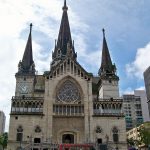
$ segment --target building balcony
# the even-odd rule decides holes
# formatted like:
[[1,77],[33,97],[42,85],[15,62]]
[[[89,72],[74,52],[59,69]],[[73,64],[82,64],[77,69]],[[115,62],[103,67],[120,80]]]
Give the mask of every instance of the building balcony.
[[109,117],[115,116],[119,117],[124,116],[124,113],[122,111],[122,103],[123,103],[122,99],[112,99],[114,98],[107,99],[103,99],[97,98],[99,99],[94,99],[93,102],[93,116],[109,116],[107,117],[111,116]]
[[81,117],[79,116],[83,117],[84,115],[84,106],[80,104],[81,105],[75,104],[54,104],[53,107],[53,115],[59,117],[57,116],[63,117],[61,116],[70,117]]
[[43,97],[27,97],[21,96],[15,97],[17,96],[13,97],[12,98],[11,111],[11,115],[17,115],[15,114],[20,115],[42,115],[43,113],[43,101],[44,103]]
[[93,102],[103,102],[114,103],[118,102],[116,103],[122,103],[123,101],[123,99],[119,98],[115,99],[117,98],[95,98],[94,97]]
[[116,117],[114,116],[119,117],[124,117],[124,113],[123,113],[119,110],[106,110],[100,111],[102,110],[95,110],[94,108],[93,112],[93,116],[97,117],[98,116],[102,116],[106,117],[104,116],[111,117]]
[[15,107],[12,107],[11,110],[11,115],[43,115],[43,108],[29,108],[17,107],[19,108]]
[[28,100],[39,101],[39,100],[43,101],[44,98],[42,97],[28,97],[23,95],[21,96],[14,96],[12,97],[12,101],[23,100],[27,101]]

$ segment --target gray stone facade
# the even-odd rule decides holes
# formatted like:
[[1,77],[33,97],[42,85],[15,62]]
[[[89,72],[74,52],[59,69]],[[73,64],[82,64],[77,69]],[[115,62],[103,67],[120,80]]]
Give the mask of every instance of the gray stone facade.
[[[31,56],[32,64],[27,67],[31,70],[23,70],[24,62],[28,62],[27,60],[20,63],[23,67],[18,69],[19,73],[16,74],[16,89],[15,96],[12,97],[11,104],[10,122],[9,129],[9,138],[8,149],[15,150],[21,146],[26,149],[28,148],[35,147],[39,144],[38,150],[43,143],[55,143],[59,144],[63,143],[82,144],[88,143],[97,144],[105,144],[113,148],[119,148],[119,150],[127,150],[125,120],[122,110],[122,100],[119,96],[119,90],[118,83],[119,79],[115,73],[114,68],[110,68],[112,72],[108,75],[103,72],[102,76],[95,77],[90,73],[89,73],[77,62],[76,57],[77,57],[74,51],[74,45],[71,43],[67,43],[67,47],[64,46],[63,52],[59,50],[59,44],[65,41],[60,41],[58,40],[53,57],[50,70],[45,72],[43,75],[35,75],[32,69],[33,61]],[[69,24],[67,18],[67,7],[65,2],[63,9],[63,14],[60,31],[64,28],[65,33],[59,31],[59,34],[65,34],[58,37],[63,36],[70,38],[70,27],[63,26],[63,21],[67,21],[64,24]],[[26,52],[30,50],[31,54],[31,46]],[[115,67],[110,62],[111,67]],[[29,38],[31,35],[31,28],[30,33]],[[28,42],[32,42],[29,39]],[[32,45],[28,43],[27,45]]]

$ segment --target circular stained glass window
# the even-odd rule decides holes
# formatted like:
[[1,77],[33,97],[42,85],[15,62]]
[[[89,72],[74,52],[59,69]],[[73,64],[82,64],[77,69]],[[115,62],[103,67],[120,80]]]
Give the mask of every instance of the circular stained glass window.
[[74,102],[80,100],[80,96],[79,91],[75,84],[70,81],[66,80],[68,81],[65,81],[61,87],[59,89],[57,93],[57,97],[58,101],[70,102]]

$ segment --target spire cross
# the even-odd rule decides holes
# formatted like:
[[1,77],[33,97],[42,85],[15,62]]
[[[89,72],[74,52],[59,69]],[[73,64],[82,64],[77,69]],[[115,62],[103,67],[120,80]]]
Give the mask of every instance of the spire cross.
[[55,49],[57,46],[57,40],[55,38]]
[[64,0],[64,3],[63,10],[67,10],[68,8],[66,4],[66,0]]
[[31,22],[30,25],[30,34],[32,30],[32,26],[33,26]]
[[102,31],[103,33],[103,37],[105,37],[105,29],[103,27]]
[[64,0],[64,5],[66,8],[66,0]]

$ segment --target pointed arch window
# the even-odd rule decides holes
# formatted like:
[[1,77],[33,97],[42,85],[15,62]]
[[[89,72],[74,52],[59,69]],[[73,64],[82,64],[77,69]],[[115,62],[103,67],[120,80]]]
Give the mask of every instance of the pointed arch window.
[[113,134],[113,140],[115,143],[119,142],[119,138],[118,133],[119,132],[117,128],[118,127],[114,127],[112,130]]
[[22,126],[19,126],[17,129],[16,141],[20,141],[21,142],[23,138],[23,130]]
[[67,82],[66,80],[58,90],[57,93],[57,100],[63,102],[75,102],[80,100],[80,94],[79,90],[75,84],[69,80],[67,80]]

